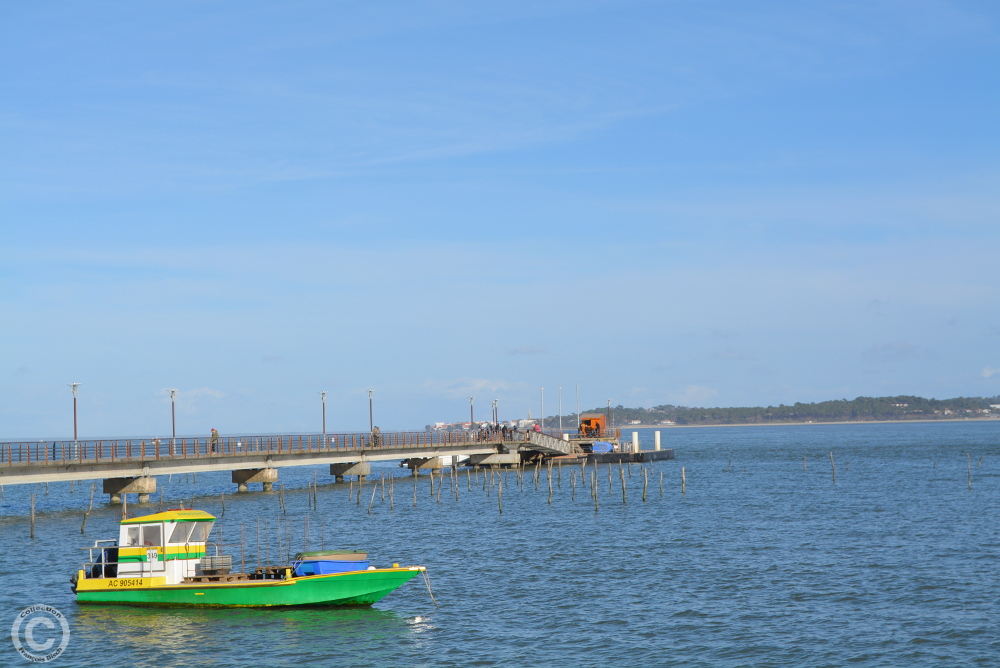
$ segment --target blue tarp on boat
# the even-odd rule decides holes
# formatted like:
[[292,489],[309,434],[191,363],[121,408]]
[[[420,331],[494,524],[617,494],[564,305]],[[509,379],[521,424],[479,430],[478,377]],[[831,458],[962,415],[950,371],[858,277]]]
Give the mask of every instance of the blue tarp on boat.
[[369,561],[322,561],[310,560],[296,563],[293,569],[293,575],[300,576],[322,575],[341,572],[351,571],[366,570],[369,566]]
[[603,453],[608,453],[613,451],[613,445],[608,442],[602,442],[598,441],[593,443],[591,447],[592,449],[591,451],[598,454]]

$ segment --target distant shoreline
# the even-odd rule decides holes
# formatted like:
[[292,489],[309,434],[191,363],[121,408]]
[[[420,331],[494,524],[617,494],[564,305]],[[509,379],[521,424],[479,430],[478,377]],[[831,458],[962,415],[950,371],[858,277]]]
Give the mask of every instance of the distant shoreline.
[[965,422],[977,422],[1000,421],[1000,416],[989,416],[991,417],[955,418],[940,418],[893,420],[816,421],[792,421],[753,423],[692,424],[686,424],[682,425],[676,424],[669,425],[655,424],[630,425],[617,427],[624,431],[630,429],[664,429],[687,428],[726,427],[751,427],[786,426],[839,425],[880,424],[909,423]]

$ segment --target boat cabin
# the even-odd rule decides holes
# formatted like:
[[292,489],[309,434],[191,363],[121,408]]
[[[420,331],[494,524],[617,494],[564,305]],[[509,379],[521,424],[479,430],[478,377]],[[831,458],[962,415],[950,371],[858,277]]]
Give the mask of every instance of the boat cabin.
[[122,520],[118,541],[104,540],[98,541],[90,548],[91,558],[84,571],[87,578],[119,578],[166,577],[165,584],[178,584],[186,578],[203,575],[203,563],[214,558],[206,556],[209,538],[216,518],[202,510],[174,509],[150,515]]

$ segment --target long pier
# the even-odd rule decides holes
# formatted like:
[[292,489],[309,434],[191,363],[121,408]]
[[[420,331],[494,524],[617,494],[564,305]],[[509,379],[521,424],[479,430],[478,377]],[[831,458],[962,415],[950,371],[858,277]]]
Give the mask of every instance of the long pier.
[[486,436],[475,433],[447,432],[391,432],[375,435],[364,433],[279,435],[247,435],[212,438],[68,440],[0,443],[0,485],[104,479],[103,491],[116,502],[122,494],[136,493],[143,503],[156,491],[156,476],[161,475],[230,470],[239,491],[248,491],[248,484],[260,483],[267,492],[277,480],[279,467],[330,464],[330,473],[339,482],[346,476],[370,475],[370,461],[401,460],[416,475],[420,469],[438,469],[445,465],[441,458],[468,457],[471,465],[515,465],[527,459],[581,454],[581,446],[576,440],[568,441],[553,432],[492,432]]

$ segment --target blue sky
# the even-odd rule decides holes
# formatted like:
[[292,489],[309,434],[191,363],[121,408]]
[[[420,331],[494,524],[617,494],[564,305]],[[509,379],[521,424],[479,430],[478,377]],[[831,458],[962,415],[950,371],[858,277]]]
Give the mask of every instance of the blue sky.
[[177,388],[179,434],[318,431],[320,390],[327,390],[329,430],[367,429],[367,388],[375,391],[376,423],[390,430],[467,417],[470,394],[483,418],[497,397],[503,419],[538,413],[541,386],[552,414],[561,384],[567,413],[579,384],[582,405],[756,405],[895,394],[942,397],[1000,394],[1000,122],[1000,8],[985,2],[306,2],[241,2],[110,3],[104,2],[3,3],[0,12],[0,438],[71,436],[71,381],[80,382],[80,437],[169,433],[169,387]]

